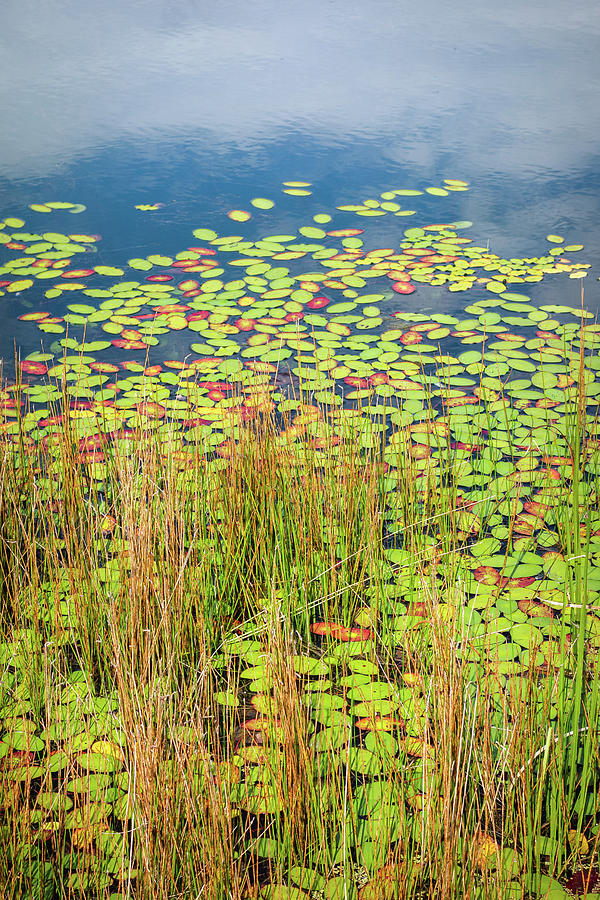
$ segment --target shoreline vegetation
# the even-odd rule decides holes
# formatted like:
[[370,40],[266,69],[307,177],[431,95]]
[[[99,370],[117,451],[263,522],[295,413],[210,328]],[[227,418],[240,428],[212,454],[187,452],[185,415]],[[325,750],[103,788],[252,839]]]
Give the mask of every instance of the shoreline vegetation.
[[[0,897],[52,900],[550,900],[600,897],[599,700],[600,606],[600,327],[583,307],[543,303],[523,292],[551,275],[583,280],[590,266],[570,261],[583,247],[551,233],[543,256],[506,259],[460,235],[468,220],[407,228],[393,241],[395,217],[417,215],[400,203],[449,203],[468,183],[445,178],[442,186],[396,190],[325,214],[317,210],[297,232],[252,239],[197,227],[196,245],[115,265],[95,264],[100,236],[64,224],[86,207],[68,202],[31,203],[32,222],[12,216],[0,221],[0,296],[50,344],[27,354],[0,390]],[[259,197],[227,215],[241,229],[267,226],[275,201]],[[308,182],[285,182],[277,203],[284,216],[294,203],[312,204]],[[477,294],[458,314],[423,310],[424,296],[444,307],[447,291]],[[143,203],[139,215],[160,216],[161,204]],[[46,216],[65,232],[37,229]],[[369,248],[377,232],[394,246]]]
[[[216,449],[196,443],[182,450],[177,427],[111,436],[94,462],[77,435],[78,411],[65,400],[52,436],[35,446],[18,425],[2,432],[0,496],[2,605],[1,886],[5,897],[359,897],[368,900],[397,897],[568,897],[568,885],[592,898],[598,852],[598,559],[600,540],[597,423],[581,377],[565,390],[562,412],[536,428],[536,444],[517,444],[491,424],[511,417],[509,400],[482,387],[478,405],[466,407],[472,442],[452,440],[452,405],[431,398],[418,424],[391,425],[367,443],[351,413],[335,428],[326,428],[327,412],[309,404],[296,418],[259,412]],[[493,459],[502,484],[490,476],[474,491],[467,475],[480,460]],[[577,371],[586,372],[583,342]]]

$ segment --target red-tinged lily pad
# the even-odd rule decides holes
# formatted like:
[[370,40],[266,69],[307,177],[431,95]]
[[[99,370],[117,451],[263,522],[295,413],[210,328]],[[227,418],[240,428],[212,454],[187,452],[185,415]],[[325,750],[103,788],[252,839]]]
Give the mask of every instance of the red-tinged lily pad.
[[499,340],[510,342],[516,342],[514,341],[522,342],[524,339],[522,335],[511,333],[501,333],[495,336]]
[[424,618],[429,615],[429,611],[428,604],[424,601],[414,601],[409,605],[408,614],[417,617]]
[[21,408],[23,402],[18,401],[14,398],[8,397],[9,398],[0,399],[0,411],[9,411]]
[[83,277],[87,277],[95,274],[95,269],[75,269],[61,272],[61,277],[68,279],[78,279]]
[[355,626],[351,627],[345,626],[339,623],[329,622],[318,622],[312,624],[310,628],[311,632],[316,635],[330,637],[341,641],[348,642],[365,641],[371,639],[372,633],[370,629]]
[[282,731],[282,722],[278,719],[265,716],[258,716],[252,719],[248,719],[243,723],[242,728],[247,731],[258,732],[269,732],[276,729]]
[[368,380],[370,385],[374,386],[381,385],[389,383],[389,375],[385,373],[380,372],[370,375]]
[[233,391],[235,386],[231,384],[224,382],[206,381],[198,382],[199,387],[211,391],[219,391],[224,392]]
[[20,368],[22,372],[29,374],[34,374],[41,375],[46,374],[48,370],[48,366],[44,363],[24,360],[20,362]]
[[319,309],[326,307],[330,303],[329,299],[323,296],[318,296],[313,298],[305,305],[310,309],[314,310]]
[[43,428],[61,424],[64,420],[64,415],[56,415],[39,420],[38,425],[39,427]]
[[[189,361],[189,366],[197,369],[201,371],[208,371],[213,369],[218,366],[223,362],[223,358],[213,357],[205,357]],[[186,368],[185,363],[179,367],[182,368]]]
[[553,456],[543,455],[542,458],[543,462],[550,465],[561,465],[565,466],[567,465],[572,466],[573,462],[572,457],[562,456]]
[[13,769],[17,769],[21,767],[27,767],[33,765],[35,758],[35,753],[32,751],[9,748],[7,752],[0,762],[0,770]]
[[[445,406],[450,407],[456,407],[464,405],[475,405],[480,402],[477,397],[469,396],[453,398],[444,399]],[[458,442],[459,449],[467,449],[467,445],[461,445],[461,442]]]
[[34,312],[30,313],[25,313],[17,318],[21,321],[41,321],[49,317],[51,313],[45,312]]
[[554,614],[550,607],[538,600],[531,598],[517,601],[518,608],[527,615],[531,617],[539,617],[552,618]]
[[103,362],[89,362],[89,367],[93,370],[100,373],[117,373],[120,369],[119,365],[115,363]]
[[186,428],[193,428],[199,425],[207,425],[211,424],[210,420],[201,418],[195,418],[193,419],[188,419],[182,420],[182,426]]
[[375,715],[362,718],[355,721],[355,726],[360,730],[372,732],[387,732],[404,727],[404,721],[400,718],[388,715],[384,716]]
[[121,332],[121,337],[126,340],[131,341],[135,341],[141,339],[142,336],[140,332],[134,329],[124,328]]
[[166,305],[157,306],[155,310],[159,313],[181,313],[189,311],[191,308],[190,306],[183,304],[164,304]]
[[575,379],[569,375],[563,374],[557,374],[557,383],[556,387],[561,389],[575,385]]
[[431,758],[435,755],[433,747],[427,743],[424,739],[419,737],[409,736],[399,742],[399,749],[411,757],[422,758],[427,757]]
[[112,345],[121,349],[130,350],[147,350],[148,346],[141,341],[135,340],[129,340],[120,338],[112,341],[111,342]]
[[310,446],[316,449],[327,449],[331,447],[338,446],[341,442],[342,438],[338,435],[329,435],[312,439]]
[[239,451],[238,445],[232,440],[226,440],[216,446],[215,451],[220,458],[229,459],[233,459]]
[[102,433],[95,433],[97,434],[89,435],[80,439],[78,443],[78,449],[81,451],[86,451],[104,448],[108,442],[108,437]]
[[370,383],[368,378],[362,378],[355,376],[346,376],[343,380],[345,384],[360,389],[366,389],[370,387]]
[[402,335],[399,340],[403,345],[407,346],[419,343],[423,341],[423,335],[416,331],[409,330]]
[[513,525],[513,529],[515,533],[523,535],[532,535],[536,528],[541,527],[541,523],[537,520],[533,522],[522,516],[517,516],[514,521]]
[[499,571],[491,566],[482,565],[473,570],[473,575],[475,580],[483,584],[491,586],[498,585],[503,580]]
[[105,454],[101,451],[92,450],[90,451],[86,451],[76,454],[74,458],[77,463],[84,464],[96,463],[105,461]]
[[411,458],[417,460],[425,459],[431,456],[432,450],[428,445],[420,444],[415,444],[410,447],[409,452]]
[[168,282],[173,280],[173,276],[163,273],[157,274],[151,275],[146,277],[146,281],[151,282],[157,282],[159,283],[164,282]]
[[191,246],[186,249],[194,253],[199,253],[203,255],[210,255],[214,256],[217,252],[215,249],[206,247],[195,246]]
[[523,588],[528,587],[535,583],[536,579],[532,576],[522,576],[520,577],[510,578],[507,580],[508,584],[512,587],[519,588]]
[[161,419],[165,417],[166,413],[165,407],[158,403],[150,401],[143,401],[137,405],[137,410],[140,415],[153,419]]
[[485,869],[491,861],[496,859],[501,851],[501,849],[495,838],[484,833],[479,833],[474,840],[474,851],[475,849],[474,860],[478,869]]
[[244,222],[248,221],[251,217],[250,213],[244,210],[238,209],[233,209],[228,212],[227,215],[232,221],[239,222]]
[[234,321],[234,325],[242,332],[249,332],[254,330],[256,326],[256,320],[252,319],[247,319],[239,318]]
[[411,294],[415,291],[415,287],[410,282],[400,281],[396,281],[392,283],[392,290],[397,293],[405,295]]
[[100,529],[104,534],[108,534],[112,533],[116,529],[117,521],[115,517],[110,515],[105,515],[100,521]]

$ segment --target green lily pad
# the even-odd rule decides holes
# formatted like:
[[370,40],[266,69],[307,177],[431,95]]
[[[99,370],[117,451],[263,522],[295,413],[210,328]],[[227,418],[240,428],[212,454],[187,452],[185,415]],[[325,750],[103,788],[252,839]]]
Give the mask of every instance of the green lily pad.
[[[307,894],[298,888],[282,884],[269,884],[261,889],[259,896],[260,900],[306,900]],[[278,858],[276,854],[258,853],[259,847],[262,849],[266,846],[264,842],[270,839],[264,838],[257,842],[256,848],[258,855],[268,856],[271,855],[275,858]],[[278,844],[279,854],[281,854],[281,849]],[[316,881],[310,883],[316,885]]]
[[350,724],[341,722],[337,724],[327,725],[311,736],[309,743],[310,747],[314,752],[331,754],[332,752],[346,748],[349,744],[351,735]]
[[317,890],[322,890],[326,880],[322,875],[313,869],[299,866],[294,866],[289,870],[288,875],[289,880],[295,885],[308,891]]
[[254,198],[249,202],[256,208],[262,210],[268,210],[273,208],[275,204],[270,199],[264,198]]
[[306,656],[294,656],[292,659],[292,664],[296,672],[300,674],[318,677],[325,675],[329,672],[330,666],[325,660],[313,658]]
[[544,637],[540,629],[528,623],[513,625],[510,630],[511,638],[514,642],[527,649],[538,647],[543,641]]
[[369,750],[362,748],[350,747],[347,751],[343,749],[340,755],[340,760],[343,766],[347,765],[353,770],[365,775],[377,775],[384,771],[385,765],[381,758]]

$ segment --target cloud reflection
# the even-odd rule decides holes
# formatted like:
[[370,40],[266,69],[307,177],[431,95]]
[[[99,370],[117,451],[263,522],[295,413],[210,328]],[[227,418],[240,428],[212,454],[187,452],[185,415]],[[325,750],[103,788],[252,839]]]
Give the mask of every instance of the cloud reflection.
[[598,43],[600,20],[592,3],[569,4],[509,2],[477,5],[461,0],[456,4],[432,0],[428,4],[378,0],[372,3],[307,0],[295,5],[263,0],[249,4],[231,0],[214,4],[190,0],[107,0],[99,6],[75,0],[4,0],[0,14],[0,100],[4,123],[0,136],[0,174],[10,178],[47,175],[77,159],[126,138],[147,141],[196,136],[201,141],[252,148],[299,130],[336,141],[368,136],[383,139],[389,159],[432,168],[441,149],[460,161],[463,173],[490,171],[506,175],[553,175],[586,166],[597,152],[600,129]]

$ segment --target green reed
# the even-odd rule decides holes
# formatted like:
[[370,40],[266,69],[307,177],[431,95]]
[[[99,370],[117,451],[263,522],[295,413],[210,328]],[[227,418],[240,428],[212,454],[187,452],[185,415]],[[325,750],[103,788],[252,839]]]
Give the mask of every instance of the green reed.
[[[566,420],[573,475],[556,527],[567,555],[572,557],[556,641],[572,645],[558,666],[530,667],[513,683],[514,672],[495,654],[492,636],[472,629],[460,555],[468,543],[487,538],[498,495],[486,491],[472,510],[461,503],[460,457],[442,428],[436,440],[437,466],[415,458],[407,425],[360,450],[361,434],[350,421],[339,442],[325,436],[319,449],[304,440],[305,426],[261,417],[236,431],[216,456],[200,444],[182,460],[174,433],[150,431],[137,442],[118,441],[104,450],[106,474],[99,483],[80,459],[69,415],[46,446],[30,446],[22,433],[2,441],[0,467],[0,552],[4,735],[22,748],[37,747],[33,765],[7,754],[0,775],[2,822],[0,881],[3,896],[88,897],[303,897],[329,880],[329,896],[357,896],[349,867],[361,865],[371,879],[360,897],[538,897],[547,875],[562,876],[593,816],[586,797],[597,782],[597,662],[587,642],[586,569],[581,562],[592,540],[583,518],[585,503],[598,494],[597,474],[582,480],[587,450],[584,381]],[[364,656],[385,685],[402,686],[400,747],[392,754],[382,733],[372,741],[385,760],[386,792],[376,804],[360,793],[346,724],[319,707],[317,691],[308,698],[294,658],[331,659],[348,675],[353,657],[332,640],[309,650],[310,623],[317,619],[352,627],[356,619],[376,637]],[[245,691],[234,647],[239,632],[257,645],[249,667],[270,651],[264,691]],[[253,693],[263,696],[266,742],[244,744]],[[94,753],[113,761],[122,792],[93,774],[77,775]],[[253,745],[258,765],[238,781],[244,747]],[[387,583],[386,527],[400,553]],[[359,702],[346,685],[337,695],[351,712]],[[491,401],[484,403],[493,451],[494,434]],[[315,713],[324,723],[325,739],[314,738]],[[72,801],[74,778],[88,779]],[[515,538],[513,514],[505,561]],[[289,892],[263,886],[269,879]]]

